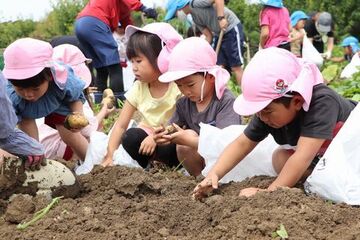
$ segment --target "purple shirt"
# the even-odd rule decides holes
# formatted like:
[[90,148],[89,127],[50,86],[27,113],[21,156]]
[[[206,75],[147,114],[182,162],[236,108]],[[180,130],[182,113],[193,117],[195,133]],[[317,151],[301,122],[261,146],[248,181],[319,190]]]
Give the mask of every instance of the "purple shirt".
[[284,6],[283,8],[265,7],[260,13],[260,27],[265,25],[269,27],[269,37],[265,43],[265,48],[272,47],[276,47],[282,43],[289,42],[289,29],[290,19],[288,10]]

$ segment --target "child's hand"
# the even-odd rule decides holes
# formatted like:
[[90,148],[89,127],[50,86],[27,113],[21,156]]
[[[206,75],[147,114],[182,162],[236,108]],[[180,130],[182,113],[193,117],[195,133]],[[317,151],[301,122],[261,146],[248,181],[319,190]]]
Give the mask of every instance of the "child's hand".
[[241,190],[239,194],[239,196],[243,196],[248,197],[255,195],[257,192],[262,191],[267,191],[264,189],[257,188],[251,187],[250,188],[246,188]]
[[208,196],[208,195],[213,189],[217,189],[218,187],[218,183],[219,179],[217,175],[212,173],[208,173],[210,174],[201,182],[194,188],[192,195],[194,199],[199,200],[200,200]]
[[146,156],[151,156],[154,152],[156,147],[156,143],[153,137],[154,136],[147,136],[142,142],[140,147],[139,150],[139,154],[148,155]]
[[163,137],[167,134],[167,131],[166,131],[164,126],[161,126],[159,127],[154,128],[154,133],[153,138],[156,144],[159,145],[166,145],[170,143],[170,141],[166,138]]
[[46,163],[44,155],[31,155],[29,156],[21,156],[20,158],[24,160],[25,162],[25,168],[26,170],[30,170],[34,171],[35,170],[39,170],[40,168],[40,166],[42,166],[46,165]]
[[111,156],[107,154],[104,158],[101,164],[101,166],[105,167],[109,166],[113,166],[113,158],[112,160],[113,156],[111,154]]

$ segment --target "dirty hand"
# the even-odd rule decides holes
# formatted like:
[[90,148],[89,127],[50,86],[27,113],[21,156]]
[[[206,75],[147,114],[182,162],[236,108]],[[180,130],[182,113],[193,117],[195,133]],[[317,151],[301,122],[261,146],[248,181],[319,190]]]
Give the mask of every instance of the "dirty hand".
[[217,175],[212,173],[208,173],[210,174],[201,182],[195,187],[192,193],[193,198],[197,200],[200,200],[208,196],[208,195],[213,189],[217,189],[218,187],[218,183],[219,179]]
[[25,161],[25,168],[26,170],[30,170],[34,171],[35,170],[39,170],[40,168],[40,166],[45,166],[46,164],[46,160],[44,156],[45,155],[30,155],[28,156],[20,156],[21,159]]
[[251,187],[250,188],[246,188],[241,190],[239,194],[239,196],[243,196],[248,197],[255,195],[257,192],[262,191],[267,191],[264,189],[257,188]]
[[101,164],[101,166],[105,167],[109,166],[113,166],[113,163],[112,156],[111,156],[107,154],[104,158]]
[[176,124],[174,123],[172,123],[172,127],[175,129],[170,132],[168,131],[170,130],[165,129],[164,134],[162,137],[162,139],[163,139],[169,143],[182,144],[184,144],[189,137],[192,137],[187,134],[188,132]]
[[170,139],[166,137],[163,137],[167,135],[167,132],[164,126],[162,126],[154,128],[154,133],[153,138],[156,144],[159,145],[166,145],[171,143]]
[[156,147],[156,143],[153,137],[154,136],[147,136],[141,143],[139,150],[139,154],[148,155],[146,156],[151,156],[154,152]]
[[143,5],[140,9],[145,15],[146,17],[155,19],[155,20],[157,19],[157,15],[158,15],[155,9],[154,8],[150,8],[146,7]]

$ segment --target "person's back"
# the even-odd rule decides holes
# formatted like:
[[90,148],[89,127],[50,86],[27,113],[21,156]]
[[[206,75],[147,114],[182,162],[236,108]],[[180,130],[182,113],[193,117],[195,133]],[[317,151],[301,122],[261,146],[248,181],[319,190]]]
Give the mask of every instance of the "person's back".
[[[194,0],[190,2],[191,14],[194,22],[199,29],[207,28],[218,36],[220,32],[219,21],[216,17],[217,15],[216,10],[211,2],[207,0]],[[228,25],[225,31],[225,33],[229,31],[235,27],[240,21],[236,14],[232,11],[226,7],[224,7],[224,15],[228,21]]]
[[267,6],[260,12],[260,27],[268,26],[269,30],[268,38],[266,40],[263,47],[266,48],[274,46],[277,47],[284,44],[288,43],[289,39],[289,29],[290,19],[288,10],[285,7],[279,8]]

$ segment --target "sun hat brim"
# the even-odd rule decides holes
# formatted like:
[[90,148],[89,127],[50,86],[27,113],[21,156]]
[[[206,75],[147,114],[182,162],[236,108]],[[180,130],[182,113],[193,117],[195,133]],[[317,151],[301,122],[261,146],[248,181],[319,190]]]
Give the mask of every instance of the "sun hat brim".
[[159,81],[162,82],[166,83],[178,80],[185,77],[193,74],[199,71],[193,70],[185,70],[183,71],[169,71],[163,74],[159,77]]
[[240,94],[235,100],[233,106],[234,111],[238,114],[244,116],[249,116],[261,111],[263,109],[270,104],[273,100],[274,99],[270,99],[263,101],[249,101],[244,98],[243,94]]

